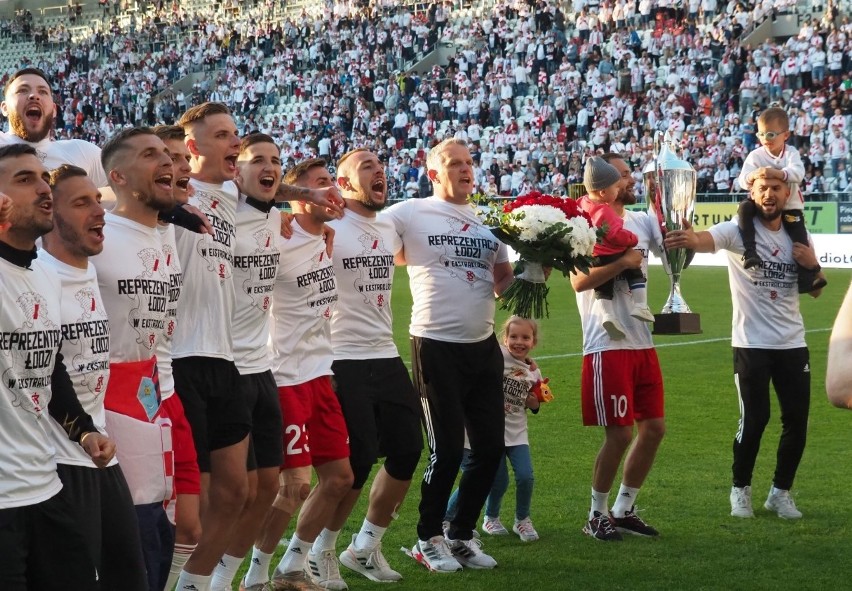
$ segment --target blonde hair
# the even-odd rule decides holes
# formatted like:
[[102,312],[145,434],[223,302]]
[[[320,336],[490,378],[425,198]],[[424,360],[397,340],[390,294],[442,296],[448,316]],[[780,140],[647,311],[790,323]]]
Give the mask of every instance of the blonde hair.
[[506,341],[510,329],[513,324],[526,324],[532,329],[534,345],[538,340],[538,324],[536,320],[516,315],[512,315],[503,323],[501,331],[501,340]]
[[467,142],[458,138],[452,137],[442,141],[429,150],[426,161],[427,170],[435,170],[437,171],[442,164],[442,159],[443,153],[448,146],[453,145],[460,145],[466,148],[468,147]]

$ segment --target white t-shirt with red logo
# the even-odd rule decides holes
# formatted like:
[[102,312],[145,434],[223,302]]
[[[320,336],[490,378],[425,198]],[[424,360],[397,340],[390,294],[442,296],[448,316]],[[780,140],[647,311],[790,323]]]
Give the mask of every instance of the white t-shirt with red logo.
[[234,254],[233,277],[236,301],[233,312],[234,361],[241,375],[247,375],[268,371],[272,367],[268,345],[270,330],[270,314],[276,277],[281,255],[279,243],[280,225],[280,214],[276,208],[266,213],[248,204],[242,197],[237,207],[236,218],[237,233]]
[[169,291],[169,272],[159,230],[155,227],[149,227],[107,211],[105,219],[103,252],[89,259],[97,270],[98,283],[110,322],[110,362],[134,362],[149,359],[155,355],[157,343],[161,340],[167,328],[167,315]]
[[[104,398],[109,378],[110,328],[105,306],[101,297],[94,266],[90,262],[87,269],[81,269],[63,263],[42,249],[38,255],[39,260],[59,278],[62,292],[61,313],[62,322],[61,326],[62,342],[60,351],[77,397],[86,413],[90,415],[96,428],[102,433],[106,432]],[[57,463],[96,468],[91,458],[85,453],[80,445],[70,440],[66,432],[52,417],[49,426],[52,442],[56,448]],[[118,460],[114,458],[110,465],[118,464]]]
[[783,227],[776,231],[769,230],[755,217],[754,222],[757,252],[763,261],[760,265],[747,270],[743,268],[741,257],[744,250],[735,216],[732,220],[715,225],[708,230],[713,237],[716,251],[727,250],[729,278],[733,305],[732,346],[740,348],[789,349],[806,347],[804,327],[799,307],[798,280],[798,267],[792,255],[793,242]]
[[182,289],[183,277],[180,262],[178,258],[174,226],[170,224],[158,224],[157,228],[161,236],[165,265],[169,279],[169,285],[166,314],[166,328],[156,346],[157,364],[162,400],[168,399],[175,393],[173,372],[171,362],[172,339],[177,325],[177,308]]
[[526,400],[532,388],[543,379],[538,368],[532,369],[531,365],[522,360],[515,359],[506,348],[501,346],[504,361],[503,384],[505,420],[505,430],[504,441],[506,446],[525,445],[529,444],[527,421],[527,413]]
[[394,256],[402,247],[401,241],[388,217],[367,218],[348,209],[342,218],[328,223],[334,230],[334,267],[340,301],[332,317],[331,336],[335,359],[372,359],[393,358],[399,355],[393,339],[391,300],[391,291],[394,274]]
[[507,249],[480,221],[472,204],[461,205],[450,203],[436,196],[425,199],[413,199],[396,204],[379,215],[389,217],[403,243],[413,301],[410,335],[458,343],[482,341],[493,334],[495,306],[494,289],[494,271],[496,264],[509,261]]
[[47,431],[47,409],[51,396],[51,378],[61,339],[61,286],[55,275],[37,260],[32,262],[32,270],[19,267],[0,257],[0,295],[3,300],[0,306],[0,449],[5,450],[0,456],[0,509],[33,505],[53,497],[63,487],[56,473],[55,450]]
[[278,387],[302,384],[318,377],[332,374],[331,318],[338,301],[338,295],[333,263],[326,251],[326,245],[322,237],[308,233],[294,220],[292,237],[288,240],[279,237],[281,256],[273,294],[273,322],[271,335],[274,376]]
[[238,194],[236,185],[229,181],[220,185],[211,184],[192,179],[191,183],[196,192],[188,201],[205,214],[213,227],[213,234],[199,234],[183,228],[176,228],[178,255],[183,271],[184,286],[178,306],[177,322],[172,349],[173,359],[196,356],[233,360],[232,314],[235,298],[232,276],[233,250],[235,239],[235,216]]

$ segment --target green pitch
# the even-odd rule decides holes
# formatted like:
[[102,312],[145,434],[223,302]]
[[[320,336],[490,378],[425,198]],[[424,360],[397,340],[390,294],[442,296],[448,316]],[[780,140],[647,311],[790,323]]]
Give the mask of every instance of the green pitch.
[[[557,275],[550,279],[550,318],[542,321],[540,343],[534,353],[557,398],[530,419],[530,435],[536,479],[531,516],[542,540],[525,545],[515,535],[493,538],[483,534],[484,549],[500,563],[496,570],[432,574],[399,551],[414,544],[420,483],[416,480],[399,516],[384,538],[384,554],[405,579],[394,587],[407,590],[477,590],[750,589],[828,589],[844,587],[848,569],[847,549],[852,539],[850,491],[852,487],[849,448],[852,414],[829,407],[823,392],[827,342],[833,319],[851,278],[848,271],[828,270],[830,284],[821,298],[802,297],[801,303],[811,355],[812,395],[809,440],[794,488],[794,499],[805,517],[797,522],[785,522],[761,507],[770,486],[779,431],[778,407],[775,400],[753,479],[755,519],[741,520],[729,517],[731,443],[737,426],[738,408],[733,381],[730,339],[731,302],[725,268],[694,268],[684,273],[683,292],[693,310],[700,313],[704,334],[656,338],[666,388],[667,430],[656,463],[637,500],[641,516],[662,532],[658,541],[628,537],[623,543],[601,543],[580,533],[588,510],[592,464],[603,436],[600,429],[581,426],[580,399],[581,339],[577,309],[568,281]],[[399,268],[393,298],[397,343],[404,360],[410,358],[407,335],[410,303],[406,274]],[[658,312],[667,294],[668,280],[659,267],[653,267],[650,279],[651,308]],[[364,499],[340,536],[338,551],[342,551],[364,518]],[[381,586],[341,569],[351,589],[376,589]],[[502,519],[511,528],[514,508],[514,490],[511,486],[504,500]],[[498,312],[497,326],[506,316]]]

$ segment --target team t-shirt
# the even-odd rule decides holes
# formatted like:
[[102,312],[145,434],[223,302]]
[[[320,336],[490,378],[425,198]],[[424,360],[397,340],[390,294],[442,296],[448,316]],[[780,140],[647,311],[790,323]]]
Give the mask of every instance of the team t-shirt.
[[731,221],[718,224],[709,230],[714,240],[716,250],[727,250],[729,279],[733,303],[732,346],[740,348],[787,349],[806,347],[804,327],[799,307],[799,297],[797,284],[798,268],[792,255],[793,243],[783,227],[776,231],[769,230],[758,219],[754,220],[757,251],[763,262],[758,266],[747,270],[743,268],[741,257],[744,251],[735,216]]
[[158,224],[157,229],[160,233],[165,265],[169,280],[169,286],[166,307],[166,328],[156,346],[157,364],[162,400],[166,400],[174,394],[174,381],[171,358],[172,341],[177,322],[177,307],[182,289],[183,277],[176,246],[175,227],[170,224]]
[[[594,296],[594,289],[576,293],[577,303],[581,321],[583,336],[583,355],[608,350],[617,350],[624,349],[635,350],[652,348],[653,344],[649,325],[630,316],[634,304],[626,280],[620,275],[615,278],[614,286],[613,309],[617,317],[625,329],[625,338],[621,340],[611,340],[602,325],[603,311],[599,302]],[[643,253],[642,272],[647,276],[648,257],[649,251],[659,255],[662,249],[661,231],[652,218],[647,213],[624,210],[624,229],[634,233],[639,240],[635,249]]]
[[273,318],[271,339],[273,351],[273,373],[278,387],[302,384],[318,377],[332,374],[331,367],[333,356],[331,342],[330,323],[338,298],[333,264],[326,251],[326,244],[321,236],[315,236],[302,229],[296,218],[293,224],[293,236],[288,240],[280,239],[281,256],[273,294]]
[[0,491],[0,509],[33,505],[48,499],[58,493],[62,486],[56,473],[55,452],[53,443],[47,432],[47,409],[51,396],[51,378],[61,339],[61,287],[55,275],[37,260],[32,262],[32,270],[21,268],[0,257],[0,290],[3,300],[0,306],[0,413],[3,417],[0,434]]
[[334,267],[340,301],[331,319],[331,336],[335,359],[377,359],[399,357],[393,337],[391,302],[391,290],[394,274],[394,254],[400,250],[402,243],[389,218],[385,217],[366,218],[348,209],[342,218],[328,223],[334,230]]
[[[39,260],[59,278],[62,292],[61,309],[61,326],[62,342],[60,350],[77,397],[86,413],[90,415],[96,428],[102,433],[106,432],[104,398],[109,378],[110,327],[104,304],[101,297],[94,266],[90,262],[87,269],[82,269],[65,264],[42,249],[39,253]],[[49,426],[52,441],[56,448],[56,461],[61,464],[96,467],[92,460],[77,443],[71,441],[66,432],[52,417]],[[114,458],[110,464],[115,465],[119,461]]]
[[505,347],[501,345],[504,361],[503,385],[505,420],[505,445],[510,446],[529,444],[527,424],[527,413],[526,400],[531,390],[542,378],[540,371],[524,361],[515,359]]
[[270,316],[274,287],[281,254],[278,236],[280,232],[280,214],[276,208],[267,213],[257,209],[241,198],[236,211],[236,245],[234,251],[233,278],[236,301],[233,312],[234,361],[241,376],[269,371],[271,364],[268,345],[270,330]]
[[177,322],[172,349],[172,358],[196,356],[233,360],[232,323],[231,317],[235,299],[232,277],[233,249],[235,237],[235,214],[238,196],[236,185],[230,181],[220,185],[201,182],[193,179],[191,183],[196,192],[188,201],[205,214],[213,227],[213,234],[199,234],[183,228],[176,228],[178,255],[183,272],[184,286],[178,307]]
[[111,336],[110,358],[113,363],[139,361],[149,359],[155,355],[157,343],[161,340],[167,329],[167,315],[170,281],[168,268],[159,230],[107,212],[105,218],[103,252],[89,259],[97,270],[98,282],[109,319]]
[[39,159],[49,171],[63,164],[71,164],[84,169],[90,178],[97,187],[107,187],[108,181],[101,162],[101,149],[96,145],[86,141],[77,139],[57,140],[46,138],[39,142],[27,142],[12,133],[0,133],[0,146],[16,143],[25,143],[35,148]]
[[403,243],[413,301],[410,335],[452,342],[479,342],[493,334],[495,306],[494,287],[494,271],[496,264],[508,261],[508,253],[505,246],[494,237],[478,218],[473,205],[461,205],[450,203],[438,197],[432,197],[425,199],[413,199],[396,204],[379,215],[390,218]]

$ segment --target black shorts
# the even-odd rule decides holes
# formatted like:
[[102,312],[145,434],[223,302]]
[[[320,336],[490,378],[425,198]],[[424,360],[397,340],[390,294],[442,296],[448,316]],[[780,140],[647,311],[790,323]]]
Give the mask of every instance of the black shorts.
[[74,465],[58,464],[57,471],[68,499],[73,507],[89,550],[97,569],[102,590],[146,591],[148,587],[145,564],[143,558],[138,522],[131,495],[123,473],[118,465],[100,469]]
[[176,394],[180,397],[188,421],[191,427],[197,455],[200,472],[211,472],[210,452],[237,444],[249,434],[251,427],[251,416],[238,388],[238,372],[233,362],[224,359],[196,356],[172,360]]
[[21,507],[0,509],[0,586],[3,591],[56,591],[72,589],[76,591],[99,591],[96,569],[66,490],[64,489],[50,498],[37,504]]
[[248,470],[254,470],[258,468],[279,468],[283,463],[282,417],[277,387],[271,371],[239,376],[239,393],[244,397],[252,422],[247,465]]
[[365,360],[338,360],[332,364],[334,388],[341,406],[349,433],[350,451],[350,460],[353,466],[366,466],[374,464],[379,457],[419,453],[423,448],[420,401],[413,387],[408,371],[400,357]]

